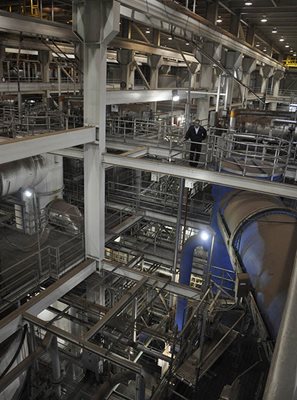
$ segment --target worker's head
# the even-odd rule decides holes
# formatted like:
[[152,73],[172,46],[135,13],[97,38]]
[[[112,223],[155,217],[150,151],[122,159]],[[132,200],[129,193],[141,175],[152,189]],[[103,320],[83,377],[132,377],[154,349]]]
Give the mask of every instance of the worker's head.
[[200,120],[198,119],[197,118],[194,122],[195,127],[199,127],[200,125]]

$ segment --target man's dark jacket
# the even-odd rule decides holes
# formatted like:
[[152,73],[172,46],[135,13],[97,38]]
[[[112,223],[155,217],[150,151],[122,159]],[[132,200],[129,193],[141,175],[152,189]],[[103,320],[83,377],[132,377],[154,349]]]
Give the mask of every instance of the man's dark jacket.
[[191,125],[188,130],[185,136],[186,141],[187,140],[190,139],[192,143],[193,142],[200,142],[206,138],[207,136],[207,134],[206,129],[199,125],[198,132],[196,133],[194,125]]

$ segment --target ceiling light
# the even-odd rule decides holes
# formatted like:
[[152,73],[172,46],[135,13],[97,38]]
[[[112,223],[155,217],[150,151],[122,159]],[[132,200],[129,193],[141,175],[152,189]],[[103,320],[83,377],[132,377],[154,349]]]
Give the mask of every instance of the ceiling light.
[[257,42],[256,47],[260,47],[260,44],[258,43]]
[[285,47],[288,48],[290,47],[289,44],[286,44]]
[[251,6],[253,3],[250,1],[246,1],[245,4],[245,6]]
[[223,21],[221,15],[220,17],[219,15],[216,21],[218,23],[224,22]]
[[284,38],[280,38],[279,41],[282,42],[284,41]]
[[188,46],[191,44],[188,42],[186,42],[185,45]]
[[277,28],[276,27],[272,29],[272,33],[275,34],[277,33]]
[[268,50],[265,48],[262,50],[265,52]]
[[295,58],[297,54],[295,53],[293,55]]
[[268,21],[266,17],[267,16],[263,16],[261,20],[262,23],[266,23]]
[[145,33],[149,34],[150,33],[150,29],[148,28],[147,27]]
[[292,53],[295,51],[292,49],[289,51]]
[[172,38],[174,37],[170,36],[169,35],[168,40],[172,41],[174,39]]

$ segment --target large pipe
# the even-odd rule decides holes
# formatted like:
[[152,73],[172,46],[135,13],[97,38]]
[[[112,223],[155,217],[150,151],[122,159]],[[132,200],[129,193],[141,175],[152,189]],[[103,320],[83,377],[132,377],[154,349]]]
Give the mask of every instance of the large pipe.
[[284,206],[283,202],[279,199],[271,196],[255,194],[251,192],[233,191],[224,197],[220,204],[220,216],[222,223],[222,232],[229,232],[223,236],[230,254],[235,254],[242,267],[249,275],[259,309],[271,335],[275,339],[278,333],[293,268],[297,238],[297,216],[296,212]]
[[0,165],[0,197],[2,197],[16,193],[19,190],[23,188],[33,187],[39,184],[47,175],[48,167],[46,159],[42,156],[37,156],[35,157],[31,157],[16,161]]
[[[208,257],[207,264],[209,268],[212,257],[214,241],[214,234],[211,239],[209,234],[209,239],[203,240],[201,234],[197,234],[192,236],[188,239],[184,245],[181,256],[180,268],[179,275],[179,283],[185,285],[189,286],[191,277],[193,261],[194,253],[195,249],[199,246],[207,247],[208,251]],[[180,296],[177,301],[176,311],[175,318],[175,324],[179,332],[183,329],[186,320],[187,314],[187,299]],[[207,287],[209,283],[209,269],[205,273],[205,283]]]
[[297,341],[297,320],[296,315],[297,293],[297,254],[296,254],[291,282],[288,293],[287,300],[279,332],[267,381],[263,399],[266,400],[292,399],[296,399],[297,397],[296,372],[297,368],[296,345]]
[[[190,284],[194,252],[195,248],[202,243],[198,235],[194,235],[188,239],[184,245],[181,256],[179,276],[179,283],[189,286]],[[180,296],[177,301],[175,321],[175,325],[176,325],[179,331],[181,331],[184,325],[185,319],[186,317],[187,299]]]

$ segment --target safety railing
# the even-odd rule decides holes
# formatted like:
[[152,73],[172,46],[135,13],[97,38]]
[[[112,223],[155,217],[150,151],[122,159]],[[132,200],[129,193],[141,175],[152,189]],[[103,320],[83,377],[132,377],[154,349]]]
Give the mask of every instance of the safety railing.
[[60,245],[55,247],[51,246],[42,247],[41,251],[35,251],[28,256],[17,262],[11,265],[7,266],[2,263],[0,275],[0,298],[3,300],[0,303],[0,309],[7,307],[12,302],[16,301],[34,290],[39,288],[39,285],[50,277],[57,278],[64,274],[70,267],[84,259],[84,237],[82,234],[70,237]]
[[209,139],[211,151],[209,161],[215,164],[219,172],[223,171],[227,171],[247,176],[259,175],[265,177],[269,177],[272,181],[276,176],[284,178],[285,174],[291,155],[291,143],[281,138],[272,138],[265,136],[250,134],[241,134],[230,132],[222,135],[210,134]]
[[134,141],[143,142],[152,142],[156,145],[180,142],[184,134],[184,128],[176,126],[169,125],[164,121],[159,121],[135,119],[125,117],[119,118],[107,119],[106,129],[108,138],[116,138],[125,142],[136,142]]

